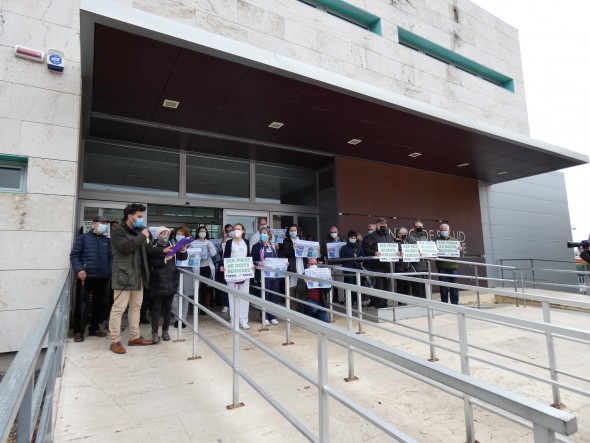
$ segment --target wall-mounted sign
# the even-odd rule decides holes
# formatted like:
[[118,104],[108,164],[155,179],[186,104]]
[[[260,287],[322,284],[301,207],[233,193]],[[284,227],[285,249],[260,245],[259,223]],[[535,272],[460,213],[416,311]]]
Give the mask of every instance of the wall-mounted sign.
[[64,71],[64,53],[60,51],[52,49],[49,49],[47,53],[46,60],[48,69],[55,72],[60,72],[60,73]]
[[17,45],[15,47],[15,56],[38,62],[44,62],[44,53],[45,52]]

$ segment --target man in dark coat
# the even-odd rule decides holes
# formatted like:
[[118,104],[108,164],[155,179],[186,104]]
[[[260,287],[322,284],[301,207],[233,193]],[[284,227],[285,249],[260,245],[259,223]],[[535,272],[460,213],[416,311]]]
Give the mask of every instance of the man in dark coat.
[[112,252],[110,240],[105,234],[108,227],[108,220],[101,216],[95,216],[92,221],[92,230],[77,237],[74,243],[70,256],[71,265],[84,290],[77,291],[74,314],[74,342],[83,342],[87,318],[86,307],[92,303],[92,314],[89,332],[90,336],[106,337],[106,333],[100,330],[99,324],[103,318],[103,309],[105,297],[111,271],[112,257]]
[[[385,219],[381,218],[376,221],[377,230],[368,236],[364,250],[365,256],[370,257],[370,256],[379,257],[381,254],[378,249],[378,243],[394,243],[395,239],[388,227],[387,221]],[[391,273],[391,266],[389,262],[382,262],[376,259],[372,262],[372,271],[382,273]],[[389,278],[385,277],[375,277],[375,289],[378,289],[391,292],[391,282]],[[371,306],[378,308],[384,308],[388,307],[388,303],[387,299],[371,296]]]
[[143,288],[149,288],[149,272],[146,251],[149,240],[149,231],[144,226],[144,213],[146,206],[139,204],[130,204],[124,210],[124,216],[120,225],[111,234],[111,239],[113,251],[112,286],[114,293],[114,301],[111,311],[109,323],[111,338],[111,351],[118,354],[124,354],[127,350],[122,346],[120,334],[121,318],[124,311],[129,306],[128,316],[130,332],[128,346],[153,345],[152,340],[145,340],[141,337],[139,328],[140,312],[143,296]]

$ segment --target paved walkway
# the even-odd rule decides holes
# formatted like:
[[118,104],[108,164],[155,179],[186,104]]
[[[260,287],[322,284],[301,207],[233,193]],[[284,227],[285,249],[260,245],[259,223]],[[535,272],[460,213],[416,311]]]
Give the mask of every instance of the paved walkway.
[[[126,355],[116,355],[108,350],[109,340],[89,336],[84,343],[68,343],[57,411],[55,442],[83,441],[88,442],[301,442],[307,440],[244,381],[240,381],[240,399],[246,406],[228,411],[232,396],[232,374],[230,368],[212,351],[200,341],[198,349],[200,360],[187,360],[192,354],[191,334],[184,329],[184,342],[163,342],[154,346],[129,348]],[[347,383],[347,352],[332,343],[329,353],[330,385],[366,407],[420,442],[463,443],[465,439],[463,401],[405,375],[357,355],[355,359],[358,381]],[[318,430],[318,405],[316,388],[292,373],[246,341],[242,341],[241,367],[313,432]],[[468,326],[470,344],[497,350],[544,364],[545,336],[469,319]],[[251,328],[248,332],[285,358],[314,375],[317,361],[315,336],[299,328],[293,327],[294,346],[283,346],[285,335],[284,322],[263,332],[256,323],[257,311],[251,310]],[[389,437],[336,402],[330,400],[330,440],[336,442],[391,442]],[[472,375],[548,404],[551,403],[551,389],[537,382],[472,360]],[[532,432],[486,411],[475,407],[476,437],[479,442],[532,442]],[[590,355],[588,345],[566,343],[557,339],[559,364],[569,371],[589,377]],[[577,415],[579,431],[571,439],[576,442],[590,442],[590,399],[563,391],[562,399],[567,411]],[[366,336],[428,359],[428,346],[368,325]],[[231,334],[211,318],[200,316],[201,330],[227,354],[231,355]],[[590,328],[590,315],[577,312],[553,312],[553,322],[586,329]],[[542,318],[540,308],[501,306],[492,308],[494,313],[538,320]],[[458,337],[455,316],[441,314],[434,319],[436,333],[450,338]],[[399,325],[425,328],[425,318],[416,318],[385,327],[414,336],[421,335]],[[439,364],[459,370],[459,361],[454,353],[438,350]],[[143,335],[148,336],[149,326],[142,325]],[[344,320],[338,319],[335,324],[344,328]],[[472,350],[475,355],[485,355],[482,351]],[[452,342],[445,343],[456,348]]]

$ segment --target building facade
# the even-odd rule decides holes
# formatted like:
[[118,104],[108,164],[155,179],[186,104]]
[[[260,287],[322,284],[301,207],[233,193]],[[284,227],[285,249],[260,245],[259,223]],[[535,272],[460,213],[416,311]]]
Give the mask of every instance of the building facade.
[[[257,216],[266,215],[276,229],[294,222],[316,238],[323,238],[331,225],[364,231],[368,221],[387,216],[392,227],[409,226],[419,217],[434,235],[441,221],[449,222],[472,258],[496,264],[501,259],[536,257],[562,261],[571,260],[571,253],[561,245],[571,233],[563,175],[553,171],[589,161],[586,156],[530,138],[517,30],[467,0],[217,0],[94,0],[40,1],[0,0],[0,185],[0,234],[7,249],[0,259],[0,317],[5,327],[0,334],[0,352],[16,351],[54,285],[56,272],[69,266],[68,256],[75,233],[98,213],[117,220],[128,201],[147,203],[149,224],[207,226],[216,235],[224,223],[242,221],[253,230]],[[63,53],[64,72],[47,69],[49,64],[15,56],[16,45],[44,53]]]

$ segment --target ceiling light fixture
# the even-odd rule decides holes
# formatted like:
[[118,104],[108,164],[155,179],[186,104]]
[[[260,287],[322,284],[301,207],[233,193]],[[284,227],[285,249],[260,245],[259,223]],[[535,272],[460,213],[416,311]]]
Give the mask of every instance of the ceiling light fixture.
[[179,105],[179,102],[177,101],[166,99],[165,99],[163,103],[163,107],[171,108],[173,109],[177,109]]
[[274,121],[267,127],[275,129],[280,129],[283,125],[284,127],[284,123]]
[[362,140],[354,138],[350,140],[346,143],[353,145],[356,145],[362,142]]
[[508,173],[508,171],[500,171],[495,174],[499,175],[503,175]]
[[457,165],[457,167],[464,167],[469,165],[469,163],[465,162],[467,163],[462,163]]
[[418,157],[422,155],[422,153],[418,152],[414,152],[410,154],[407,156],[414,158]]

